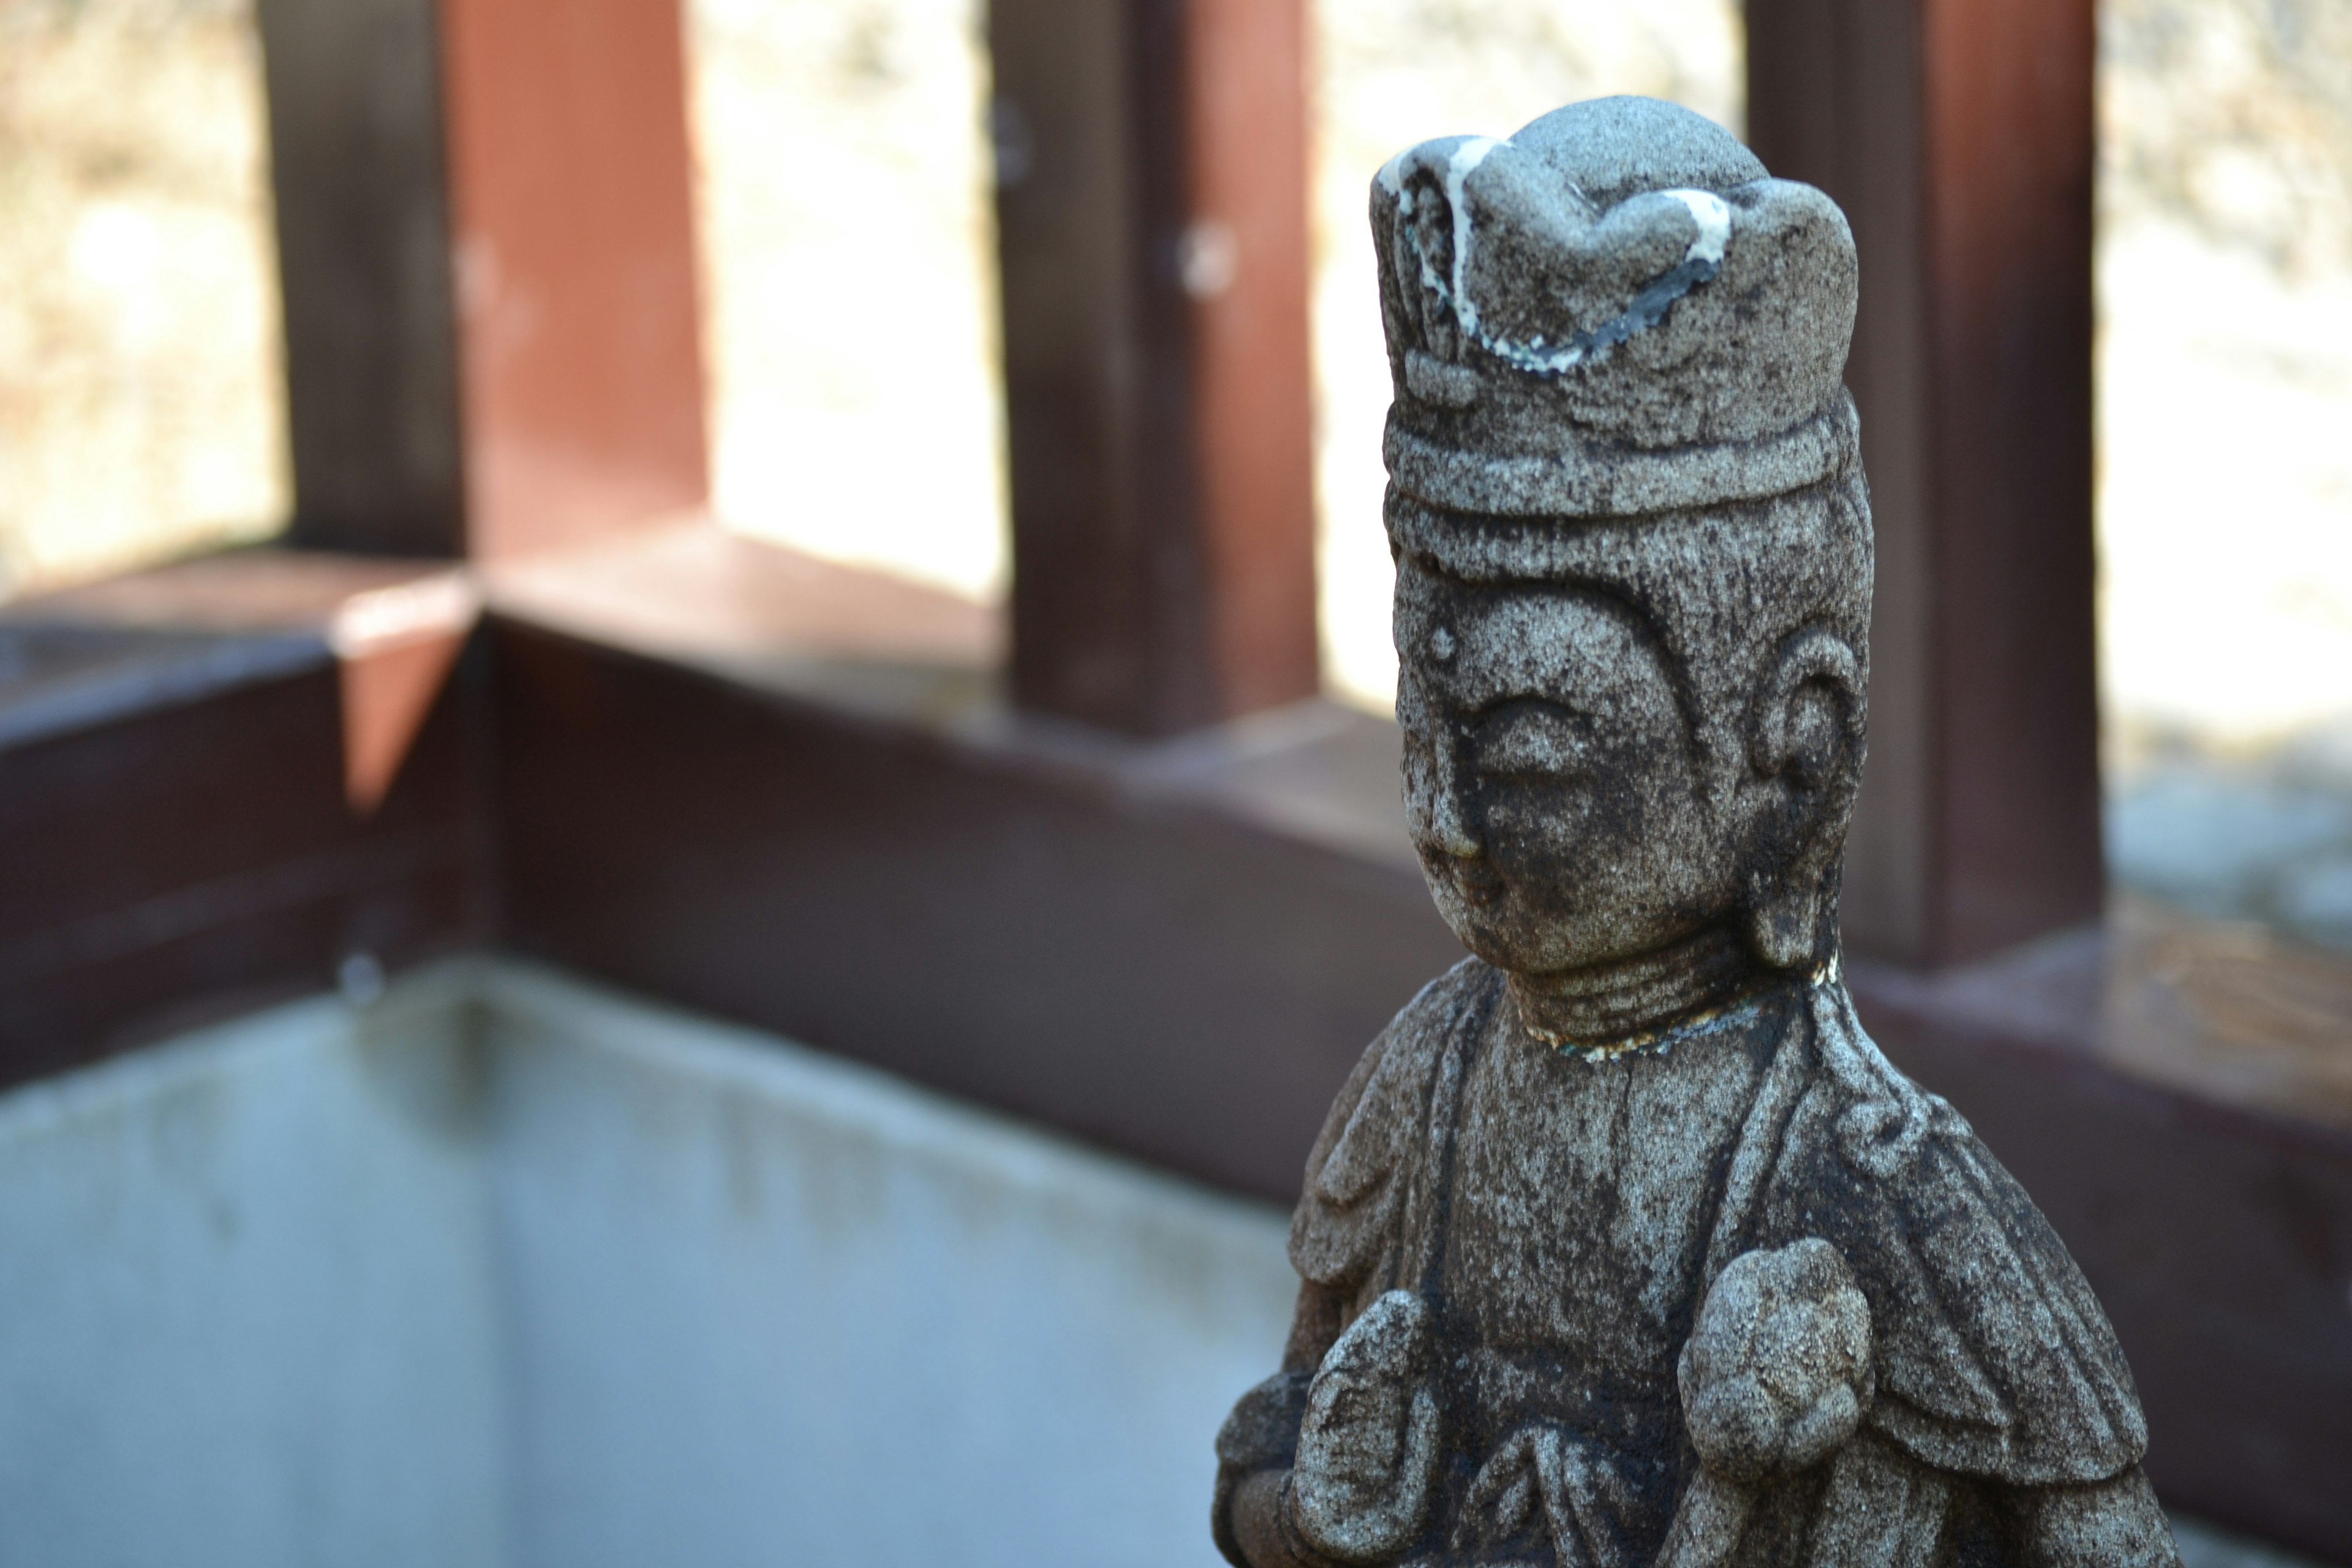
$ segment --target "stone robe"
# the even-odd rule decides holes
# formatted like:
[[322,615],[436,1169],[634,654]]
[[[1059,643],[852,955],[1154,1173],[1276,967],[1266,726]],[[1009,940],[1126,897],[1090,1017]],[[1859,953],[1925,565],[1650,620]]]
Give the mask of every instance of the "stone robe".
[[1733,1561],[1886,1568],[2010,1563],[2016,1489],[2105,1481],[2139,1463],[2146,1431],[2124,1357],[2087,1284],[2046,1221],[1954,1110],[1897,1074],[1866,1038],[1835,975],[1762,992],[1655,1051],[1596,1061],[1567,1058],[1523,1037],[1501,973],[1472,959],[1424,990],[1371,1046],[1339,1097],[1310,1156],[1290,1246],[1303,1286],[1285,1371],[1243,1398],[1221,1436],[1216,1537],[1238,1564],[1227,1502],[1244,1476],[1291,1463],[1308,1381],[1332,1342],[1383,1291],[1421,1291],[1437,1314],[1445,1470],[1412,1561],[1626,1568],[1653,1563],[1698,1464],[1682,1424],[1675,1363],[1708,1285],[1740,1253],[1822,1237],[1844,1257],[1871,1306],[1875,1397],[1854,1439],[1804,1476],[1767,1488]]

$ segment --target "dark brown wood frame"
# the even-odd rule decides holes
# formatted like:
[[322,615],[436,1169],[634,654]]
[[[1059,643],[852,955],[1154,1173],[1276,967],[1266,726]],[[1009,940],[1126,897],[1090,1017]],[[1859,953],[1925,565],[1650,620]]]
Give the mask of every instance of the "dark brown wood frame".
[[994,69],[1001,285],[1013,535],[1011,683],[1024,707],[1136,734],[1170,734],[1313,695],[1318,683],[1314,555],[1303,0],[998,0],[988,7]]

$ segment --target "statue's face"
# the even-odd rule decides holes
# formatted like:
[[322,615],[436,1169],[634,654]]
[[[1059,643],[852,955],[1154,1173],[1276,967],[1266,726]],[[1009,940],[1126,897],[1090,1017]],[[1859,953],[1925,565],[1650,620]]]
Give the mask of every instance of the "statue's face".
[[1593,590],[1548,584],[1470,585],[1428,573],[1408,559],[1399,565],[1394,628],[1402,666],[1399,714],[1405,734],[1404,790],[1412,837],[1441,914],[1472,952],[1509,972],[1542,975],[1646,952],[1727,917],[1735,904],[1737,851],[1705,805],[1701,758],[1655,634],[1628,607]]

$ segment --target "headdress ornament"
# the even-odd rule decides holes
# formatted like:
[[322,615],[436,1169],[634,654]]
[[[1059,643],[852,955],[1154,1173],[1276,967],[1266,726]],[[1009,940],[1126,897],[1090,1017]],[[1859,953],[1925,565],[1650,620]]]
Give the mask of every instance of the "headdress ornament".
[[1724,130],[1693,112],[1654,100],[1622,97],[1573,105],[1540,118],[1506,140],[1460,136],[1424,142],[1391,160],[1375,179],[1371,205],[1393,388],[1385,453],[1396,490],[1442,510],[1517,518],[1624,516],[1780,494],[1843,472],[1857,455],[1857,419],[1841,382],[1855,310],[1857,268],[1851,231],[1836,205],[1813,187],[1770,178],[1760,162]]

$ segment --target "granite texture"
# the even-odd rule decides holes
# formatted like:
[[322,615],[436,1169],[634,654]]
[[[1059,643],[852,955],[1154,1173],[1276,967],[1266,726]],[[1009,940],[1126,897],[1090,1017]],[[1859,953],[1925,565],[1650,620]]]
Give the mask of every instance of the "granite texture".
[[1854,251],[1842,216],[1818,191],[1776,180],[1718,127],[1664,103],[1619,99],[1558,110],[1505,142],[1449,138],[1400,154],[1373,184],[1394,393],[1389,444],[1405,804],[1432,894],[1473,957],[1426,988],[1367,1050],[1310,1153],[1290,1244],[1302,1288],[1282,1370],[1242,1398],[1219,1437],[1214,1537],[1236,1568],[1494,1563],[1571,1568],[2179,1563],[2167,1523],[2139,1469],[2148,1439],[2128,1370],[2099,1305],[2050,1226],[1948,1105],[1896,1073],[1863,1032],[1840,974],[1835,903],[1844,836],[1864,752],[1872,542],[1852,406],[1839,384],[1856,298]]
[[1371,214],[1394,385],[1386,453],[1396,489],[1438,506],[1513,516],[1633,514],[1784,492],[1846,469],[1854,457],[1857,424],[1839,384],[1857,300],[1853,239],[1839,208],[1811,186],[1771,179],[1753,155],[1702,118],[1640,99],[1617,99],[1574,105],[1541,118],[1506,141],[1458,136],[1424,143],[1391,160],[1372,184]]

